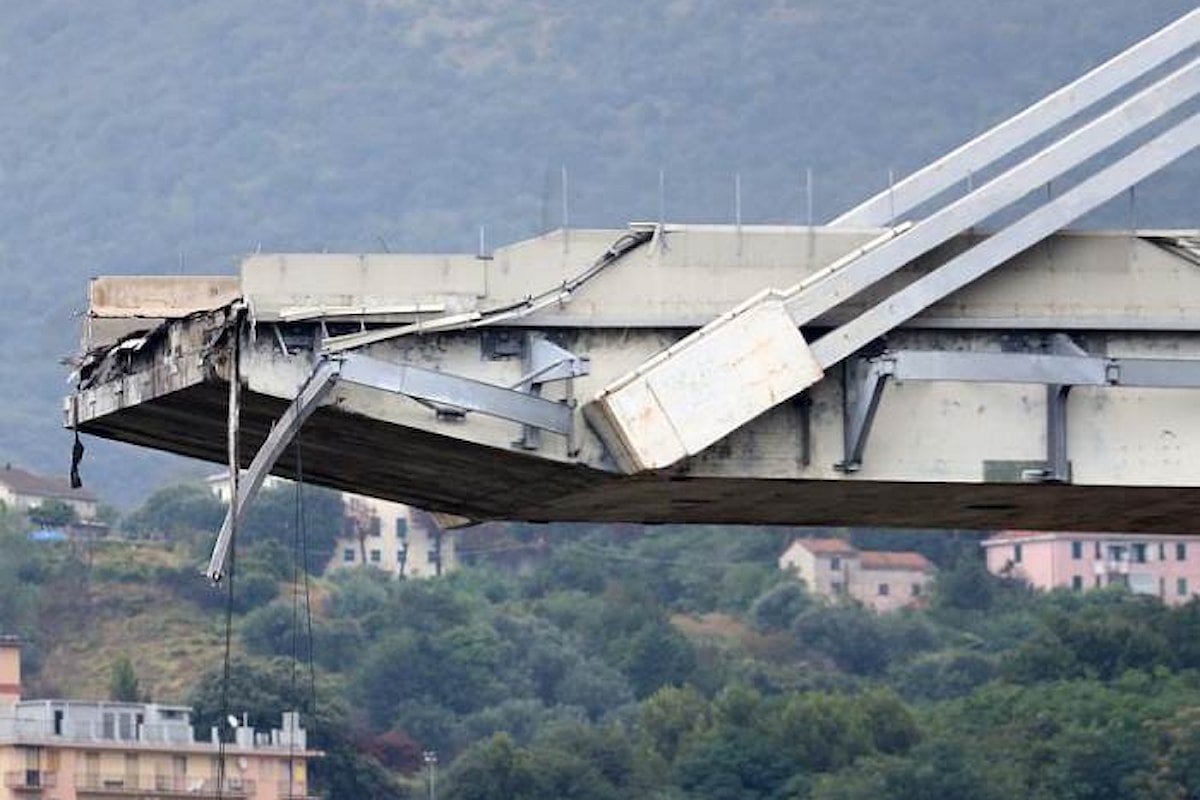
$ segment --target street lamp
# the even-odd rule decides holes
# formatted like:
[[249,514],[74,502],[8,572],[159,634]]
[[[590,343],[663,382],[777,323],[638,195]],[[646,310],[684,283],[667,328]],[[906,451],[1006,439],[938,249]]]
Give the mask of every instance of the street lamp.
[[429,792],[429,800],[436,800],[436,776],[438,760],[437,750],[425,750],[423,753],[423,759],[427,769]]

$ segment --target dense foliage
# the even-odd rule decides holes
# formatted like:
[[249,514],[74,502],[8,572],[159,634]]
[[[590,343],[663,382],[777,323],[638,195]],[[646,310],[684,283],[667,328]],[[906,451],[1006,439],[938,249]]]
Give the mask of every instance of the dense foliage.
[[[394,582],[371,570],[339,574],[314,632],[324,698],[341,695],[355,724],[332,729],[355,743],[356,755],[405,776],[376,784],[377,798],[415,791],[423,775],[417,752],[433,748],[445,769],[438,795],[459,800],[646,797],[711,799],[786,798],[818,800],[960,798],[1150,798],[1195,796],[1200,790],[1194,746],[1200,731],[1200,603],[1171,608],[1121,591],[1040,594],[982,571],[971,539],[948,551],[930,607],[887,615],[811,597],[773,568],[772,559],[785,532],[666,528],[643,533],[567,530],[533,573],[518,579],[479,565],[437,581]],[[246,616],[241,632],[250,650],[289,662],[296,646],[288,603],[281,601]]]
[[[280,711],[299,707],[324,758],[314,765],[314,783],[330,797],[399,798],[423,794],[423,751],[436,750],[440,761],[439,796],[458,800],[646,797],[675,799],[916,800],[923,798],[1186,798],[1200,794],[1200,602],[1174,608],[1118,590],[1041,594],[983,571],[974,538],[944,534],[873,534],[876,544],[926,548],[942,565],[928,607],[885,615],[812,596],[774,567],[774,558],[794,532],[762,529],[545,527],[499,531],[505,543],[474,544],[476,564],[437,580],[398,581],[368,568],[312,580],[311,638],[303,584],[246,544],[242,563],[259,577],[238,582],[234,660],[226,703],[220,666],[189,682],[197,719],[204,727],[244,711],[259,728],[277,724]],[[175,624],[219,629],[224,595],[205,587],[190,553],[182,563],[163,560],[168,547],[139,541],[105,543],[99,558],[68,543],[34,543],[27,538],[28,520],[0,515],[0,620],[29,639],[26,669],[38,686],[43,658],[88,623],[98,597],[118,598],[142,586],[162,602],[196,609]],[[102,684],[112,696],[146,696],[144,663],[159,644],[155,635],[143,647],[123,641]],[[489,566],[492,554],[511,553],[524,540],[529,554],[520,572]],[[121,548],[150,557],[157,563],[132,560]]]

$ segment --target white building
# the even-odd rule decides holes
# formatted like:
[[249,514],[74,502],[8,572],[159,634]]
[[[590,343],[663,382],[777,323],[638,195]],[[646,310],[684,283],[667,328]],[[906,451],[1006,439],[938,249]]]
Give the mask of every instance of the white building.
[[343,494],[346,511],[346,526],[344,534],[338,541],[327,571],[364,566],[371,566],[400,577],[422,578],[440,575],[458,567],[457,536],[451,532],[442,531],[428,514],[403,504],[357,495]]
[[61,501],[72,507],[81,522],[93,522],[97,515],[98,499],[94,494],[83,488],[72,488],[67,480],[44,477],[6,464],[0,472],[0,500],[8,509],[23,513],[39,506],[49,500]]
[[[458,567],[458,537],[455,533],[442,531],[429,514],[400,503],[348,493],[341,493],[344,508],[342,536],[337,540],[334,553],[326,567],[326,571],[366,566],[377,568],[398,577],[421,578],[440,575]],[[209,476],[206,481],[211,491],[225,503],[229,502],[230,492],[228,472]],[[263,483],[264,488],[281,486],[290,482],[275,476],[268,476]]]

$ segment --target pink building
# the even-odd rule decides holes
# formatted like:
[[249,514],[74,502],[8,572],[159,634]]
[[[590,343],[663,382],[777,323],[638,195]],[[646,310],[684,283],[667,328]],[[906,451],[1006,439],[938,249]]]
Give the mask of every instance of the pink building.
[[860,551],[842,539],[796,539],[779,558],[779,568],[795,573],[811,593],[832,598],[849,596],[879,612],[885,612],[923,603],[928,594],[935,572],[934,566],[919,553],[901,552]]
[[1157,596],[1167,604],[1177,604],[1185,602],[1200,591],[1200,536],[1179,536],[1021,531],[1005,531],[995,534],[983,542],[988,570],[995,574],[1019,578],[1040,589],[1069,588],[1080,590],[1116,585],[1126,586],[1134,593]]

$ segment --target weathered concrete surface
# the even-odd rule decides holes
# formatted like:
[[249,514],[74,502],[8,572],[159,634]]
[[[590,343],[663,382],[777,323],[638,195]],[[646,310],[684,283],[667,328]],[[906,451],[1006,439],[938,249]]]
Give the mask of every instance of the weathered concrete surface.
[[[1077,388],[1069,400],[1070,485],[1021,483],[1021,466],[1046,459],[1045,389],[1030,385],[915,383],[888,386],[859,472],[845,475],[834,467],[843,457],[843,376],[831,373],[797,400],[770,411],[673,471],[625,477],[577,411],[573,438],[542,433],[536,451],[520,448],[521,425],[479,413],[450,419],[414,399],[342,383],[303,430],[305,477],[319,483],[478,519],[821,524],[1189,531],[1200,508],[1200,417],[1196,390]],[[241,336],[243,462],[247,463],[310,369],[320,337],[518,302],[583,271],[620,232],[571,232],[498,251],[493,261],[464,257],[255,256],[243,264],[244,298],[252,317],[224,308],[167,322],[144,341],[92,353],[66,417],[87,433],[216,461],[224,460],[228,363],[233,335]],[[520,352],[526,335],[542,336],[591,361],[589,376],[544,385],[543,398],[579,403],[688,333],[695,321],[704,321],[767,285],[788,285],[872,236],[872,231],[831,235],[794,228],[754,229],[687,228],[625,256],[562,303],[502,325],[393,338],[362,349],[371,356],[511,387],[528,371]],[[1032,250],[888,336],[888,348],[1002,351],[1043,349],[1052,331],[1072,331],[1077,343],[1096,356],[1200,358],[1200,265],[1151,241],[1112,234],[1066,234]],[[294,457],[289,450],[276,471],[290,476]],[[326,329],[310,314],[324,308]],[[413,310],[440,304],[441,312]]]

